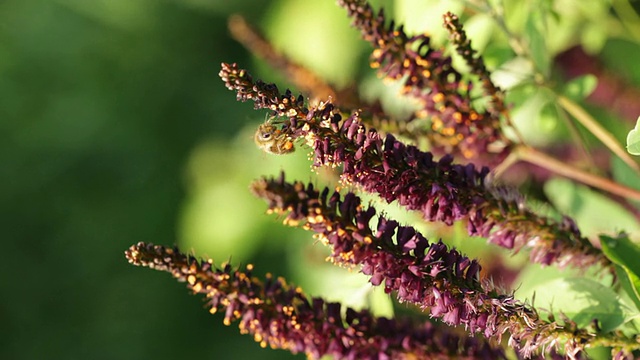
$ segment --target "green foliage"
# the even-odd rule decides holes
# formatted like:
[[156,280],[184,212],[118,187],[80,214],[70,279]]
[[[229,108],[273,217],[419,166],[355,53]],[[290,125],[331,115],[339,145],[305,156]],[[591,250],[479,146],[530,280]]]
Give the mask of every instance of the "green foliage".
[[616,272],[619,277],[627,294],[633,301],[636,304],[637,310],[640,310],[640,277],[640,264],[637,259],[640,259],[640,247],[636,244],[632,242],[625,236],[618,236],[617,238],[601,235],[600,240],[604,253],[617,265]]
[[611,331],[624,323],[627,319],[623,306],[615,292],[609,287],[593,280],[581,277],[564,277],[541,282],[535,287],[526,286],[528,291],[520,291],[519,296],[526,298],[533,299],[535,306],[539,309],[547,309],[557,318],[562,314],[574,321],[582,328],[592,325],[593,319],[598,319],[600,328],[604,332]]
[[640,117],[639,117],[634,128],[628,133],[626,141],[627,143],[627,150],[630,154],[635,155],[640,155]]
[[612,234],[623,230],[636,234],[640,234],[640,225],[634,216],[619,204],[607,197],[586,187],[564,179],[555,178],[548,181],[544,186],[545,193],[555,207],[563,214],[572,214],[578,225],[583,232],[588,235],[594,235],[603,232]]
[[529,54],[536,70],[544,76],[548,76],[550,69],[551,59],[547,50],[546,40],[548,37],[546,26],[546,18],[545,9],[538,9],[538,11],[531,11],[529,16],[527,18],[524,34],[528,44]]
[[[269,11],[265,14],[266,24],[266,35],[273,41],[273,45],[293,60],[303,64],[317,74],[321,74],[324,79],[340,87],[347,87],[353,80],[353,74],[360,72],[358,58],[361,52],[366,50],[366,46],[360,39],[357,33],[350,28],[348,19],[340,8],[331,1],[323,1],[312,4],[295,0],[284,0],[273,3]],[[309,43],[315,44],[310,52]],[[315,16],[305,16],[311,12]]]
[[595,89],[597,84],[597,78],[592,74],[588,74],[576,78],[571,80],[564,85],[561,91],[561,93],[570,98],[574,100],[579,101],[583,100],[589,96]]

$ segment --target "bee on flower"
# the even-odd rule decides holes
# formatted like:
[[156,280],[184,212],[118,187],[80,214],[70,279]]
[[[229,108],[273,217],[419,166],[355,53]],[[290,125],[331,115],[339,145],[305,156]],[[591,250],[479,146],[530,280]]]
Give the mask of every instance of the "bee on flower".
[[275,126],[271,119],[269,119],[259,126],[254,135],[254,140],[257,146],[265,152],[267,153],[279,155],[291,153],[295,150],[293,142],[290,136]]

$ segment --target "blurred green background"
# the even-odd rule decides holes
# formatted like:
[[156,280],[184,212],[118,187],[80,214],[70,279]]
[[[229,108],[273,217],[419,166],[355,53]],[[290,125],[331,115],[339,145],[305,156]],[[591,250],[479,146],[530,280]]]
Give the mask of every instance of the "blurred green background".
[[[241,12],[250,19],[260,18],[272,3],[255,1],[8,0],[0,2],[0,70],[1,198],[4,254],[1,275],[2,290],[0,313],[0,359],[69,359],[288,358],[289,353],[261,349],[250,336],[239,336],[236,325],[223,327],[221,315],[209,316],[201,302],[167,274],[129,266],[122,252],[138,240],[168,245],[187,242],[194,237],[186,225],[194,216],[189,163],[197,149],[210,149],[205,159],[229,161],[234,138],[241,138],[257,164],[264,156],[253,147],[251,133],[239,135],[245,126],[254,127],[265,117],[252,111],[252,105],[236,103],[234,94],[225,89],[217,75],[220,62],[238,62],[250,68],[250,55],[228,36],[226,19],[230,13]],[[226,191],[212,200],[218,209],[239,216],[228,220],[235,228],[248,229],[259,235],[249,213],[241,214],[231,193]],[[278,272],[283,249],[278,247],[254,259],[259,248],[238,255],[234,260],[256,260],[269,265],[258,268]],[[257,177],[263,168],[254,168],[239,179],[233,167],[218,167],[217,175],[248,194],[249,179]],[[253,208],[267,223],[263,204],[256,200]],[[206,252],[218,261],[228,260],[229,253]],[[237,200],[242,211],[247,202],[245,198]],[[245,162],[236,151],[235,160]]]

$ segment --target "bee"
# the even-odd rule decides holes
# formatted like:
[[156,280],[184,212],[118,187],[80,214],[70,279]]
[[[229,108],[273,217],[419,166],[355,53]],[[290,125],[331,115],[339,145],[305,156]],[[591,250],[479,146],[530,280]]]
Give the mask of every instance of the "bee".
[[254,141],[259,148],[268,153],[278,155],[291,153],[295,150],[293,142],[289,136],[278,129],[269,121],[267,121],[259,126],[254,136]]

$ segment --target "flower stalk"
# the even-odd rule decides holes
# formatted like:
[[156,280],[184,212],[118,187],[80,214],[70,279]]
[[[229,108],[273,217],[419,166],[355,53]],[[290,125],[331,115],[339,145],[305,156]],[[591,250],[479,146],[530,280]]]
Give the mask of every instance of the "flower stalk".
[[548,265],[554,263],[561,267],[571,264],[578,267],[586,267],[597,264],[609,268],[611,262],[582,235],[572,219],[567,216],[558,221],[538,215],[526,207],[523,196],[515,190],[492,185],[488,179],[489,170],[485,167],[478,169],[472,164],[463,165],[454,163],[452,157],[448,155],[435,162],[432,153],[422,151],[411,145],[405,145],[390,134],[383,136],[374,129],[368,129],[363,125],[358,112],[344,119],[338,110],[329,101],[307,108],[301,97],[296,98],[288,91],[281,96],[276,86],[258,81],[254,83],[250,75],[233,64],[223,64],[220,75],[229,89],[236,91],[240,100],[254,100],[256,109],[265,108],[272,110],[275,116],[286,117],[284,129],[294,139],[302,139],[312,148],[314,165],[335,167],[342,166],[342,181],[357,184],[367,191],[378,194],[387,202],[396,201],[407,209],[421,212],[425,220],[442,222],[448,225],[461,220],[466,221],[468,234],[485,237],[492,243],[516,251],[526,247],[531,249],[530,259],[534,262]]
[[[378,74],[390,80],[403,80],[403,93],[420,101],[423,105],[422,110],[415,115],[419,118],[429,118],[431,123],[431,131],[427,133],[433,147],[437,151],[462,156],[467,159],[480,160],[491,163],[499,162],[504,156],[510,142],[500,131],[500,115],[505,109],[503,101],[504,95],[491,81],[481,59],[473,58],[473,54],[464,57],[472,62],[475,74],[479,76],[485,90],[483,95],[489,99],[486,110],[482,110],[473,105],[473,83],[464,79],[463,75],[452,66],[452,58],[445,53],[444,49],[436,49],[431,44],[431,38],[425,34],[409,36],[404,32],[403,26],[395,26],[394,21],[387,21],[383,8],[376,14],[368,2],[361,0],[339,0],[338,4],[347,10],[347,15],[353,19],[352,25],[360,30],[363,39],[375,47],[370,60],[371,68],[378,69]],[[458,49],[468,52],[470,47],[466,41],[453,13],[445,16],[445,27],[454,33],[454,39],[460,40]]]
[[205,295],[210,313],[223,312],[225,325],[238,321],[241,333],[252,335],[261,346],[287,350],[293,353],[304,353],[311,359],[318,359],[328,354],[336,359],[417,359],[421,358],[446,359],[506,359],[503,351],[482,339],[458,335],[450,329],[427,322],[419,323],[404,319],[391,319],[374,316],[366,310],[343,309],[339,303],[328,302],[320,298],[308,298],[300,288],[287,284],[283,278],[275,278],[268,273],[264,281],[253,275],[253,265],[247,265],[243,270],[224,263],[221,268],[216,268],[211,260],[200,260],[177,249],[151,244],[139,243],[130,247],[125,254],[131,264],[171,273],[179,282],[186,282],[189,289],[195,293]]
[[318,192],[312,184],[287,183],[283,173],[279,179],[262,179],[252,184],[252,192],[268,202],[268,212],[285,216],[284,223],[291,226],[298,226],[316,233],[321,241],[332,249],[330,259],[338,265],[359,266],[374,286],[384,286],[386,293],[396,293],[399,301],[413,304],[450,325],[463,325],[470,333],[480,332],[486,337],[500,339],[504,333],[509,333],[509,344],[518,350],[522,356],[529,357],[539,350],[549,350],[560,343],[564,343],[564,352],[573,356],[594,343],[604,343],[626,349],[639,347],[635,339],[616,336],[612,334],[603,336],[579,327],[569,319],[563,319],[562,323],[542,320],[534,308],[515,299],[513,295],[495,286],[490,281],[480,282],[479,277],[480,265],[454,249],[449,249],[440,241],[433,244],[412,227],[401,226],[395,221],[379,216],[376,227],[370,225],[376,213],[374,207],[364,207],[358,197],[350,192],[343,197],[337,192],[331,193],[327,187]]

